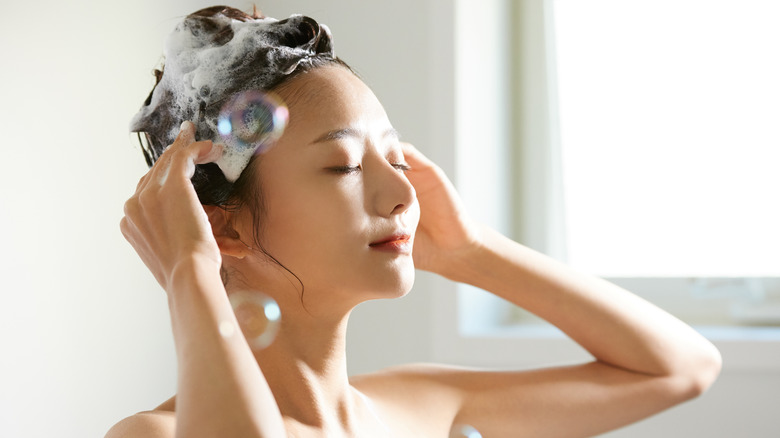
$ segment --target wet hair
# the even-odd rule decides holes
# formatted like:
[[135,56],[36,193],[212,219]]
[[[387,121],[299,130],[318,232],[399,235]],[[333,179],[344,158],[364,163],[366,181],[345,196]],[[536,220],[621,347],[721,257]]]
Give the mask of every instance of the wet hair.
[[[166,44],[166,67],[154,71],[156,83],[137,115],[132,120],[130,130],[137,133],[146,162],[151,167],[164,150],[174,142],[182,121],[191,120],[196,124],[196,139],[218,141],[216,129],[218,117],[222,104],[241,91],[250,90],[274,91],[292,79],[310,70],[324,66],[337,65],[354,72],[347,64],[334,55],[332,37],[328,27],[309,17],[296,14],[282,21],[265,17],[256,11],[251,15],[237,9],[225,6],[214,6],[189,14],[176,28]],[[257,195],[250,187],[257,183],[246,163],[242,163],[243,171],[235,181],[229,180],[217,164],[211,163],[197,166],[192,180],[201,204],[231,207],[239,207]]]
[[[222,104],[237,93],[247,90],[279,91],[293,79],[314,69],[329,66],[340,66],[357,75],[346,63],[334,55],[332,37],[328,27],[309,17],[296,14],[284,20],[270,19],[255,11],[251,15],[237,9],[225,6],[214,6],[189,14],[176,28],[166,44],[166,67],[154,70],[156,84],[131,122],[130,130],[137,133],[145,161],[151,167],[176,137],[182,121],[191,120],[196,124],[196,139],[217,141],[216,122]],[[301,285],[301,300],[304,287],[299,278],[265,250],[260,240],[264,204],[254,156],[242,167],[236,181],[230,181],[216,163],[197,165],[192,181],[201,203],[232,210],[248,207],[253,219],[253,239],[256,247],[272,261],[296,277]],[[227,273],[223,270],[223,282],[227,282]],[[202,66],[206,74],[197,74]],[[211,64],[216,57],[219,67]],[[178,57],[184,51],[187,56]]]

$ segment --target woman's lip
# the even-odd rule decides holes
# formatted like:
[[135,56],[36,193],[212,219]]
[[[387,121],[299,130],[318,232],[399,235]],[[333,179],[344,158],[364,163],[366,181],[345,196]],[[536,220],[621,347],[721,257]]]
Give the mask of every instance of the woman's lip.
[[409,234],[395,234],[369,244],[371,247],[397,242],[408,242],[411,237]]
[[371,249],[380,251],[401,254],[410,254],[412,248],[411,235],[407,234],[396,234],[370,244],[369,246]]
[[371,249],[379,251],[400,254],[411,254],[412,244],[409,239],[402,239],[400,240],[392,240],[379,243],[376,243],[369,245]]

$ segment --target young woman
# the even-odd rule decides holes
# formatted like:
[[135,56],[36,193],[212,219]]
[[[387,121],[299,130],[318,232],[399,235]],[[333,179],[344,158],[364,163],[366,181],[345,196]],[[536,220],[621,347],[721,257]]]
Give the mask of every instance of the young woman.
[[[699,395],[711,385],[720,371],[718,350],[688,326],[649,303],[609,283],[576,272],[470,220],[445,174],[412,146],[400,141],[376,96],[347,66],[334,57],[328,29],[300,15],[277,23],[218,6],[189,16],[169,41],[166,70],[132,127],[150,140],[147,158],[154,163],[126,204],[121,230],[167,293],[178,360],[178,394],[155,409],[128,417],[112,428],[106,437],[447,437],[454,424],[470,424],[485,437],[590,437],[638,420]],[[513,372],[490,372],[436,365],[408,365],[352,377],[346,375],[345,334],[350,311],[363,300],[404,296],[412,286],[415,267],[483,288],[536,314],[560,328],[593,355],[594,361],[576,366]],[[239,90],[255,88],[274,91],[287,103],[290,116],[288,128],[272,148],[250,159],[235,182],[226,177],[225,148],[214,133],[216,104]],[[277,301],[282,315],[281,328],[270,347],[253,351],[241,333],[228,296],[245,290],[262,292]],[[254,55],[240,54],[241,63],[230,61],[226,76],[198,74],[199,61],[221,59],[213,50],[253,47]],[[182,80],[209,98],[188,98]],[[240,40],[251,33],[263,38]]]

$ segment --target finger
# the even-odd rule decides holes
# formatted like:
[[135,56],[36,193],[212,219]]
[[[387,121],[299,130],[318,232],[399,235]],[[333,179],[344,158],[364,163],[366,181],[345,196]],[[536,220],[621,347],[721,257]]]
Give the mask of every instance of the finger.
[[[192,157],[192,164],[203,164],[217,161],[222,156],[224,149],[224,145],[220,144],[214,144],[209,140],[199,142],[195,141],[195,126],[191,121],[186,121],[182,123],[179,135],[171,148],[172,150],[169,155],[184,153],[185,157],[181,158],[185,160],[184,168],[186,176],[190,179],[194,171],[193,166],[189,164],[189,157]],[[173,156],[169,160],[174,161]]]
[[402,142],[401,145],[403,154],[405,158],[413,168],[422,166],[429,167],[433,166],[433,162],[424,155],[417,149],[411,144]]
[[180,131],[171,147],[172,148],[186,147],[187,146],[195,141],[195,135],[196,129],[195,125],[191,121],[185,120],[180,127]]
[[421,194],[434,190],[444,189],[444,193],[456,200],[457,194],[454,186],[445,173],[439,166],[423,154],[412,145],[407,143],[401,143],[403,155],[412,169],[406,173],[407,177],[414,187],[417,192],[419,199]]
[[213,142],[208,141],[195,142],[190,144],[185,148],[178,150],[171,160],[169,168],[169,174],[174,175],[182,181],[191,179],[194,174],[195,168],[195,164],[200,164],[213,161],[212,157],[217,154],[221,155],[222,150],[219,146],[215,148]]
[[[219,143],[215,144],[212,143],[211,147],[205,150],[205,153],[202,149],[199,155],[195,160],[195,164],[204,164],[214,162],[218,160],[222,156],[224,149],[224,145]],[[211,143],[210,141],[207,142]]]
[[138,193],[143,190],[148,183],[150,176],[151,170],[150,170],[140,178],[138,183],[137,184],[136,189],[136,193]]
[[195,142],[195,125],[189,121],[184,121],[181,125],[180,130],[174,142],[165,149],[150,171],[148,177],[148,181],[156,181],[161,186],[165,184],[170,174],[173,163],[176,159],[175,156],[181,151],[186,149]]
[[170,161],[173,159],[173,155],[177,153],[177,151],[184,149],[195,141],[195,125],[189,121],[183,121],[179,132],[173,143],[166,148],[156,162],[154,167],[156,167],[161,170],[170,165]]

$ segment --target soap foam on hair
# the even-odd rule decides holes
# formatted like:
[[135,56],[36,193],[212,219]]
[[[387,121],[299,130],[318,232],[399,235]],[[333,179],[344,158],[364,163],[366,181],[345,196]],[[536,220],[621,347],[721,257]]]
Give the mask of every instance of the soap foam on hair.
[[197,125],[197,140],[209,140],[225,145],[223,156],[216,162],[228,181],[235,182],[255,152],[254,148],[240,147],[225,141],[218,134],[218,114],[222,106],[238,93],[247,90],[264,90],[292,72],[301,62],[318,55],[333,56],[329,30],[312,19],[297,15],[281,21],[271,18],[261,18],[243,21],[219,13],[206,19],[191,16],[180,22],[166,40],[164,47],[165,71],[146,103],[131,121],[131,131],[153,133],[157,142],[169,146],[177,136],[181,120],[191,120]]
[[[178,25],[167,39],[164,48],[164,55],[166,60],[165,73],[158,87],[173,94],[175,100],[172,109],[174,118],[185,120],[187,115],[186,109],[196,102],[202,102],[207,106],[214,104],[213,96],[223,96],[234,80],[230,76],[231,67],[258,47],[267,46],[263,30],[267,29],[269,24],[279,21],[269,18],[246,23],[223,16],[218,16],[219,20],[225,21],[233,31],[233,38],[225,44],[220,46],[209,45],[209,35],[188,26],[186,21]],[[228,181],[235,181],[246,166],[253,154],[253,150],[226,146],[223,155],[216,163],[224,173]],[[217,132],[217,127],[213,120],[207,119],[201,121],[196,117],[195,123],[206,123],[212,132]],[[166,136],[175,138],[179,130],[174,126]],[[153,99],[150,107],[154,107],[160,103]],[[212,141],[221,142],[220,138],[215,136]],[[165,93],[155,93],[157,99]],[[135,118],[141,118],[145,114],[139,113]]]

